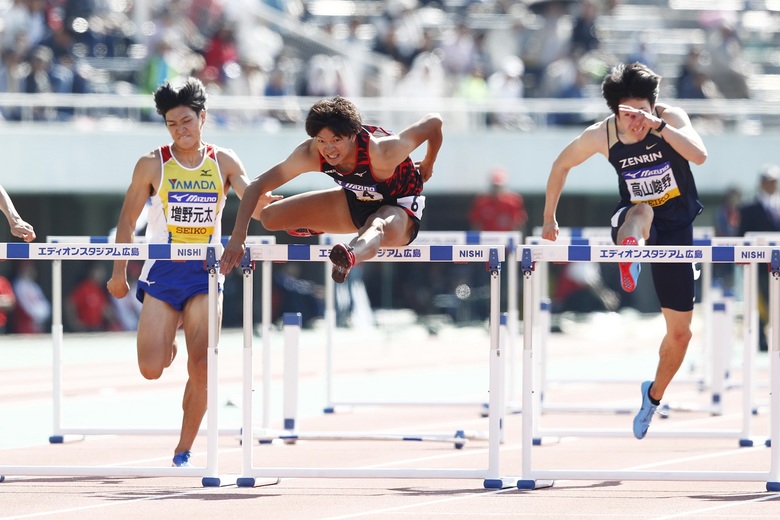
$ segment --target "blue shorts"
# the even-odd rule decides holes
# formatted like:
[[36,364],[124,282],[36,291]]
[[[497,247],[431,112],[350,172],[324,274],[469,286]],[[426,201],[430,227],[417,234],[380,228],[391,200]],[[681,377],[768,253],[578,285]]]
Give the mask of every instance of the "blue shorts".
[[[189,299],[199,294],[208,294],[209,275],[202,260],[175,261],[165,260],[147,260],[144,264],[138,283],[136,296],[142,303],[146,293],[169,304],[178,311],[182,311],[184,306]],[[221,283],[218,283],[218,289],[222,290]],[[218,275],[221,282],[223,277]]]

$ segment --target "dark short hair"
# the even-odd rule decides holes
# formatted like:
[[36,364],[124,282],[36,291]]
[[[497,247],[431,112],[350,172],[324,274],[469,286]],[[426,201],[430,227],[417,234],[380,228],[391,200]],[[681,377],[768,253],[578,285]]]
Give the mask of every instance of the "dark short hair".
[[337,136],[346,137],[359,134],[362,130],[362,118],[356,106],[352,102],[340,96],[321,100],[311,107],[306,118],[305,124],[306,134],[314,138],[323,128],[327,128]]
[[625,99],[645,99],[649,101],[651,106],[655,106],[659,91],[660,82],[662,77],[654,72],[647,66],[638,62],[630,64],[620,64],[614,67],[602,82],[602,94],[612,112],[617,115],[619,106]]
[[201,111],[206,109],[206,105],[207,95],[204,86],[200,80],[190,76],[181,86],[175,87],[167,81],[161,85],[155,90],[154,95],[155,106],[158,114],[164,117],[168,111],[179,106],[186,106],[194,110],[199,115]]

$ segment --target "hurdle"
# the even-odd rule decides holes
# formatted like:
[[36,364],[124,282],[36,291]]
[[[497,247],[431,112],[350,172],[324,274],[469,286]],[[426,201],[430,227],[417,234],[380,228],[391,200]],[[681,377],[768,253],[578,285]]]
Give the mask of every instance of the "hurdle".
[[219,475],[218,444],[218,415],[219,403],[217,378],[218,372],[218,285],[217,276],[218,256],[221,252],[221,247],[207,244],[185,244],[178,247],[172,244],[151,244],[139,243],[133,244],[45,243],[1,243],[0,248],[0,258],[11,260],[48,260],[52,261],[73,260],[138,260],[154,259],[167,260],[205,260],[209,274],[208,309],[208,366],[207,463],[205,467],[173,467],[169,468],[153,467],[101,466],[0,466],[0,475],[29,476],[52,476],[137,477],[201,477],[203,487],[214,487],[234,483],[227,478]]
[[[703,371],[709,383],[699,382],[701,386],[710,388],[710,403],[706,405],[688,404],[676,402],[662,405],[659,411],[662,418],[667,417],[669,410],[688,411],[706,411],[714,415],[722,415],[722,397],[726,387],[726,375],[731,373],[726,355],[732,332],[732,311],[730,302],[721,292],[712,289],[711,279],[712,263],[702,262],[702,304],[704,308],[705,336],[703,352],[705,364],[709,370]],[[757,330],[759,321],[756,312],[757,263],[744,263],[743,304],[743,336],[742,425],[741,430],[721,431],[722,435],[728,437],[737,436],[741,447],[753,447],[755,440],[751,433],[752,414],[756,413],[752,375],[758,344]],[[546,377],[546,341],[549,328],[549,303],[544,298],[534,311],[534,326],[542,329],[535,332],[535,344],[538,351],[537,387],[540,397],[539,411],[572,412],[600,412],[631,413],[624,407],[612,408],[565,404],[552,405],[545,401]],[[706,237],[706,227],[695,240],[694,245],[732,247],[757,245],[756,237]],[[542,245],[565,244],[582,246],[593,245],[613,245],[611,239],[595,237],[588,238],[566,237],[555,242],[546,241],[538,237],[527,237],[526,242],[530,245]],[[547,276],[546,262],[536,266],[540,279],[545,280]],[[545,287],[536,279],[533,286],[537,295]],[[541,443],[541,436],[535,435],[535,443]]]
[[[92,435],[120,435],[124,434],[143,435],[178,434],[180,430],[169,428],[90,428],[74,426],[68,427],[63,426],[63,391],[62,350],[64,343],[64,330],[62,316],[63,305],[62,288],[62,259],[52,259],[52,359],[53,431],[48,441],[53,444],[63,443],[67,440],[66,435],[81,438]],[[263,343],[263,359],[269,362],[263,366],[270,366],[271,276],[271,262],[262,262],[262,306],[261,327]],[[105,244],[114,244],[114,236],[47,236],[47,244],[77,244],[81,246]],[[266,373],[263,380],[263,426],[267,426],[270,422],[268,410],[270,406],[270,374]],[[275,236],[251,236],[246,239],[246,244],[276,244]],[[220,433],[226,435],[238,435],[241,431],[237,428],[223,428]],[[134,243],[146,243],[146,236],[134,236]],[[222,246],[226,244],[229,237],[222,237]],[[134,298],[135,294],[128,294],[126,298]],[[201,428],[199,434],[205,433],[205,428]]]
[[[443,246],[411,246],[393,248],[381,248],[377,256],[370,260],[376,262],[484,262],[488,264],[490,273],[490,289],[489,410],[488,466],[484,468],[459,468],[445,470],[429,468],[304,468],[284,467],[254,468],[252,458],[253,439],[257,436],[253,430],[252,411],[252,378],[251,345],[245,343],[242,446],[242,462],[243,472],[236,482],[239,487],[254,487],[257,478],[268,478],[272,479],[316,477],[343,478],[408,478],[483,479],[483,487],[493,489],[514,486],[517,480],[500,476],[499,457],[499,447],[502,426],[501,413],[503,394],[503,357],[499,343],[500,264],[504,259],[504,247],[459,245]],[[262,245],[249,247],[241,264],[248,266],[255,260],[269,260],[277,262],[294,261],[312,261],[329,262],[330,247],[325,245],[311,245],[292,244],[288,245]],[[251,307],[245,298],[244,323],[251,325]],[[250,283],[251,269],[245,268],[245,285]]]
[[[519,387],[516,383],[516,354],[519,335],[519,301],[518,296],[519,282],[516,255],[516,247],[522,243],[523,235],[517,231],[496,232],[474,231],[420,231],[411,246],[476,245],[493,245],[505,247],[506,255],[507,285],[510,289],[507,294],[506,322],[508,375],[506,379],[507,389],[507,402],[514,400]],[[484,403],[455,401],[439,402],[385,400],[381,401],[334,399],[333,379],[334,337],[336,328],[335,285],[330,275],[331,265],[326,263],[324,276],[325,282],[326,365],[326,378],[325,385],[326,403],[323,413],[334,413],[337,406],[395,405],[404,406],[427,406],[433,404],[441,406],[481,406],[484,417]],[[355,234],[324,234],[319,237],[319,244],[332,246],[340,242],[348,243]]]
[[[608,481],[615,480],[731,481],[765,482],[767,491],[780,491],[780,452],[777,448],[780,441],[780,348],[780,289],[780,250],[763,246],[561,246],[540,245],[523,247],[522,252],[521,267],[524,277],[524,309],[523,394],[522,474],[518,481],[518,489],[533,489],[552,486],[555,479]],[[539,396],[534,391],[533,330],[532,314],[535,297],[533,290],[534,263],[568,261],[607,262],[643,261],[689,263],[693,261],[732,263],[770,263],[772,272],[770,303],[771,327],[771,408],[770,471],[668,471],[630,470],[535,470],[532,461],[534,422],[539,419],[535,412],[539,406]],[[581,430],[568,430],[568,435],[632,435],[630,430]],[[677,432],[651,430],[647,436],[680,436]],[[698,432],[687,432],[688,436],[694,436]]]
[[[712,334],[713,316],[714,308],[722,312],[723,301],[713,302],[718,295],[712,288],[712,265],[706,263],[701,266],[702,288],[701,305],[705,331],[703,346],[703,365],[702,378],[692,381],[703,387],[712,387],[711,403],[705,406],[680,404],[666,405],[664,410],[667,414],[670,409],[690,411],[704,409],[716,415],[722,414],[721,396],[725,374],[715,370],[714,363],[726,366],[724,361],[716,358],[723,353],[713,345],[715,339]],[[589,409],[582,406],[562,405],[554,405],[544,402],[544,390],[547,384],[545,354],[546,335],[549,331],[551,304],[547,290],[547,282],[549,278],[547,264],[536,266],[539,274],[535,279],[534,289],[536,293],[542,295],[534,316],[538,336],[536,345],[541,345],[542,359],[539,381],[543,409],[565,412],[599,411],[621,413],[628,413],[622,408],[609,408]],[[526,237],[526,245],[613,245],[610,228],[591,227],[587,228],[561,228],[561,234],[555,242],[545,240],[540,236],[541,228],[536,227],[532,236]],[[695,227],[694,232],[694,245],[711,245],[715,243],[722,245],[750,245],[735,238],[712,238],[713,230],[709,227]],[[712,352],[714,361],[710,364],[709,356]]]
[[[701,430],[687,431],[663,432],[664,435],[673,436],[714,437],[739,438],[739,446],[746,447],[753,446],[754,442],[751,433],[753,390],[751,375],[755,357],[755,348],[745,347],[743,351],[743,378],[746,382],[742,403],[742,424],[740,429]],[[539,362],[535,370],[536,379],[535,390],[539,398],[539,405],[534,412],[537,418],[534,422],[534,444],[541,444],[543,436],[556,437],[571,435],[573,431],[564,429],[540,429],[540,414],[544,411],[588,411],[593,412],[604,411],[595,407],[582,406],[576,409],[570,405],[557,408],[543,405],[544,389],[544,370],[538,365],[544,365],[546,356],[544,340],[535,345]],[[719,343],[717,348],[713,349],[718,355],[713,356],[713,372],[721,377],[714,377],[712,392],[713,408],[703,407],[697,409],[692,406],[680,409],[712,412],[721,402],[726,361],[723,358],[723,345]],[[712,311],[718,313],[717,327],[713,322],[712,328],[723,328],[726,324],[726,305],[719,301],[713,304]],[[622,436],[625,432],[597,430],[578,431],[575,433],[580,436]],[[581,244],[573,246],[551,246],[547,243],[548,247],[571,248],[575,250],[591,247],[609,247],[604,244],[600,246]],[[742,239],[723,239],[723,243],[735,241],[737,245],[719,247],[739,247],[744,245]],[[747,301],[752,299],[751,285],[745,285]],[[743,331],[746,338],[752,337],[753,331],[748,327]],[[629,413],[634,410],[628,410],[624,407],[613,411],[625,413]],[[689,261],[707,262],[699,257],[690,257]],[[544,338],[544,335],[535,333],[534,339]],[[659,412],[665,417],[663,406]],[[657,260],[653,257],[647,259],[648,262]],[[746,307],[746,312],[750,312],[750,307]],[[725,335],[725,330],[721,330],[721,335]],[[713,239],[707,239],[702,242],[709,242]],[[749,322],[754,321],[748,317]],[[745,267],[750,267],[750,262]]]

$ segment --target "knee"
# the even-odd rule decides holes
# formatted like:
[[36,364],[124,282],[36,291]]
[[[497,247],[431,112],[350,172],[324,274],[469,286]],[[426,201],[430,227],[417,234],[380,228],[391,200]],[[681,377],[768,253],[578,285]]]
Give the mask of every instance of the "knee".
[[639,204],[636,204],[632,209],[631,213],[633,217],[641,221],[652,221],[654,214],[653,208],[648,204],[643,203]]
[[163,372],[163,367],[155,363],[150,363],[139,359],[139,369],[141,374],[145,379],[150,380],[156,380],[160,378]]
[[261,211],[260,216],[260,221],[264,228],[269,231],[277,231],[282,229],[281,224],[278,217],[278,213],[272,206],[274,205],[269,205]]
[[191,381],[195,381],[201,383],[205,386],[207,380],[208,366],[207,356],[191,356],[188,360],[188,374]]
[[668,336],[672,344],[676,345],[682,348],[687,348],[689,343],[692,338],[692,333],[690,327],[681,327],[677,328],[673,328],[668,332]]

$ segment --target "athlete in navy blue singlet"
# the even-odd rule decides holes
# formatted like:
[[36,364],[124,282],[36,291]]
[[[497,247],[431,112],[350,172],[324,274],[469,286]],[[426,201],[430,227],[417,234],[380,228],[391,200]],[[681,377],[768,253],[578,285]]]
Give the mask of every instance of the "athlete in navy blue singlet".
[[[376,255],[381,247],[396,247],[410,244],[417,235],[426,200],[421,194],[424,182],[431,178],[435,161],[442,143],[442,119],[432,112],[396,135],[376,126],[364,125],[355,105],[341,96],[315,102],[307,116],[305,126],[309,138],[294,149],[288,157],[254,179],[247,188],[238,210],[234,229],[220,261],[221,273],[227,273],[240,262],[244,252],[249,220],[261,197],[306,172],[320,171],[331,177],[338,186],[334,188],[303,193],[268,204],[260,201],[260,220],[268,231],[288,230],[291,234],[304,235],[320,233],[357,234],[348,244],[337,244],[331,249],[332,278],[340,283],[346,280],[351,267]],[[412,161],[410,154],[425,142],[428,146],[424,158],[418,164]]]
[[[615,66],[602,83],[602,93],[612,113],[609,117],[588,127],[565,148],[554,161],[548,180],[542,237],[554,241],[558,235],[556,211],[568,172],[598,152],[607,158],[617,173],[620,200],[612,218],[613,238],[616,244],[640,247],[644,244],[669,245],[692,245],[693,221],[702,209],[689,163],[701,165],[707,158],[706,148],[683,109],[656,103],[661,77],[641,63]],[[662,341],[654,380],[641,383],[642,404],[633,424],[633,433],[639,439],[644,438],[653,415],[667,387],[681,365],[691,337],[691,323],[694,294],[694,278],[692,265],[679,263],[651,264],[653,282],[666,324],[666,334]],[[639,263],[619,264],[623,289],[630,292],[635,289],[640,267]]]

